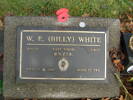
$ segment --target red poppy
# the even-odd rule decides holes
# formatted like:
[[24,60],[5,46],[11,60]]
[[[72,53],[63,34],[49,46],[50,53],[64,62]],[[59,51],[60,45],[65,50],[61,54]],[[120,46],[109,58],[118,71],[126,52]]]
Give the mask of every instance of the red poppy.
[[57,17],[59,22],[64,22],[68,20],[69,16],[67,13],[63,13],[58,16]]
[[69,10],[65,8],[60,8],[62,9],[57,10],[56,14],[57,16],[57,21],[60,22],[64,22],[68,20],[69,16],[68,11],[69,13]]

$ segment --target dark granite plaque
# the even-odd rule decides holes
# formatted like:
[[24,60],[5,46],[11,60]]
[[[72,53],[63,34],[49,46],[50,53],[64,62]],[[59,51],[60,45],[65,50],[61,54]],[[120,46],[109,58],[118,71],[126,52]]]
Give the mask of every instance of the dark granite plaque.
[[96,31],[96,29],[90,30],[89,28],[87,29],[82,30],[79,28],[78,30],[74,30],[75,28],[72,30],[68,28],[63,28],[66,30],[60,30],[49,28],[32,28],[28,29],[20,28],[18,29],[17,38],[17,72],[19,72],[17,76],[19,76],[19,79],[28,80],[105,80],[106,78],[106,39],[106,35],[105,31],[99,31],[101,30]]
[[124,75],[129,74],[133,75],[133,35],[130,33],[123,33],[122,36],[121,45],[123,53],[126,55],[125,58],[125,63],[124,61],[125,69],[121,74]]

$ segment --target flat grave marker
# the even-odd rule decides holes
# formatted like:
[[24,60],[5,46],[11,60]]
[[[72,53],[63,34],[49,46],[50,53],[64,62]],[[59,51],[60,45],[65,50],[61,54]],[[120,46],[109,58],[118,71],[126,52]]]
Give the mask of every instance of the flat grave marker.
[[[8,98],[65,98],[69,99],[76,98],[83,98],[87,97],[90,98],[113,97],[119,95],[119,85],[116,79],[112,70],[113,66],[110,60],[109,55],[109,49],[113,47],[119,48],[120,37],[119,20],[115,19],[89,18],[71,17],[68,22],[63,23],[59,23],[55,17],[6,17],[5,22],[4,43],[5,41],[4,50],[4,86],[4,96]],[[85,22],[85,27],[81,27],[78,25],[82,22]]]

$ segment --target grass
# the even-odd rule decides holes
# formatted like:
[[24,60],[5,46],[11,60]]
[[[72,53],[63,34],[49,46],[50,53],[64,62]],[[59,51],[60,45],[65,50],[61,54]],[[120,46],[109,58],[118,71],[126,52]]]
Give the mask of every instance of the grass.
[[101,17],[110,17],[114,18],[118,17],[124,13],[132,13],[133,11],[133,2],[130,0],[0,0],[0,16],[3,16],[9,13],[13,14],[17,16],[35,16],[42,15],[51,16],[55,16],[55,12],[60,8],[68,8],[70,11],[70,15],[73,16],[81,16],[84,14],[89,14],[90,16]]
[[3,82],[4,81],[0,80],[0,94],[2,94],[2,92]]

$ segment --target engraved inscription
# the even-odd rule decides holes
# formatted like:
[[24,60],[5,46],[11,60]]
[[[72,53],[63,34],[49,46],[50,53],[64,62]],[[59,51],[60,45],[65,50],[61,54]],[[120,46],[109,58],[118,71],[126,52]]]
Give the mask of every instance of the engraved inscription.
[[40,36],[26,36],[27,40],[27,41],[32,42],[36,41],[37,42],[44,42],[45,40],[45,39],[50,43],[76,43],[74,42],[79,41],[79,43],[101,43],[102,39],[101,41],[101,37],[97,37],[91,36],[93,37],[89,37],[85,36],[87,37],[83,37],[79,36],[81,37],[77,36],[48,36],[47,38],[43,36],[39,35]]
[[67,30],[63,31],[57,30],[44,30],[46,29],[33,30],[21,29],[18,34],[17,45],[17,50],[19,50],[20,51],[16,54],[19,59],[16,60],[19,60],[17,66],[19,70],[19,78],[23,80],[75,80],[105,80],[106,78],[106,32],[102,31],[89,31],[91,30],[85,31],[73,31]]

